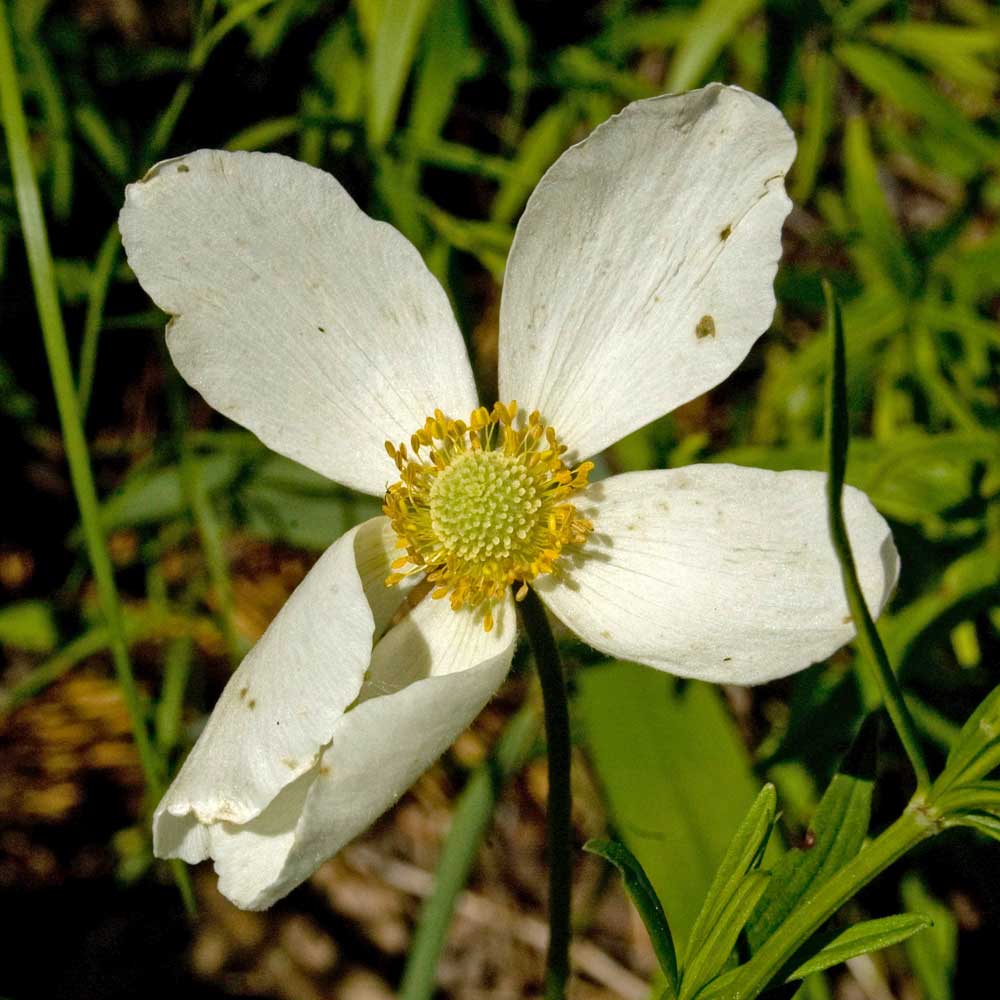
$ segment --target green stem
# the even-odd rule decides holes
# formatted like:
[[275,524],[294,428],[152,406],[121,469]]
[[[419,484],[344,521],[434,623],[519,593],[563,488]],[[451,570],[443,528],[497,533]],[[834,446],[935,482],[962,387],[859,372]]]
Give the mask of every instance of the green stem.
[[[54,270],[38,189],[31,160],[29,139],[7,15],[6,1],[0,0],[0,109],[6,134],[10,165],[39,319],[60,421],[72,485],[80,511],[83,533],[110,639],[113,664],[131,722],[133,734],[150,796],[160,798],[164,777],[162,763],[150,739],[146,716],[131,667],[120,601],[100,519],[100,511],[85,438],[56,285]],[[189,882],[178,882],[186,902],[192,899]]]
[[162,789],[161,766],[151,744],[126,645],[120,603],[100,520],[99,507],[81,421],[43,214],[29,152],[29,142],[4,2],[0,7],[0,97],[19,212],[42,333],[62,429],[71,479],[80,511],[84,537],[97,584],[101,605],[109,626],[113,657],[133,724],[136,742],[150,788],[155,792]]
[[926,791],[930,784],[928,769],[923,759],[915,726],[898,681],[867,606],[859,581],[842,507],[842,490],[846,470],[849,435],[846,384],[846,361],[842,318],[839,304],[829,284],[824,281],[831,348],[831,370],[827,388],[826,425],[828,523],[833,545],[838,557],[849,610],[857,631],[856,644],[864,661],[874,676],[885,706],[915,773],[918,791]]
[[939,832],[940,826],[935,817],[924,805],[922,797],[916,797],[901,817],[866,847],[850,862],[800,904],[746,965],[727,1000],[754,1000],[772,982],[798,950],[833,914],[871,880],[923,840]]
[[508,722],[493,753],[470,777],[457,803],[451,825],[437,865],[433,892],[424,903],[409,952],[398,996],[400,1000],[429,1000],[435,992],[438,963],[458,896],[466,884],[474,860],[492,817],[496,801],[503,785],[524,766],[539,735],[540,719],[537,704],[529,703]]
[[569,950],[571,935],[571,791],[570,782],[571,760],[570,725],[563,667],[543,605],[531,588],[519,606],[537,669],[543,695],[548,765],[547,857],[549,868],[549,923],[550,933],[545,982],[545,1000],[561,1000],[565,997],[569,971]]

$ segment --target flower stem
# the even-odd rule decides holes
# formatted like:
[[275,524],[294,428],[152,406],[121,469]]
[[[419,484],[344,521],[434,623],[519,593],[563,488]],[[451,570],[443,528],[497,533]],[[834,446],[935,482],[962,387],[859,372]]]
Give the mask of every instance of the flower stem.
[[549,923],[550,933],[545,980],[545,1000],[562,1000],[565,996],[569,970],[571,879],[571,789],[570,785],[571,751],[568,705],[562,664],[543,605],[530,587],[519,607],[538,673],[543,696],[548,764],[547,858],[549,867]]
[[861,661],[868,667],[878,686],[885,706],[915,773],[918,791],[925,792],[930,784],[929,773],[921,752],[918,734],[899,683],[868,608],[860,585],[842,506],[842,493],[847,464],[849,435],[844,332],[840,305],[829,283],[824,282],[831,353],[830,375],[827,385],[826,413],[824,423],[827,459],[827,510],[830,535],[840,565],[843,584],[851,617],[857,630],[856,644],[861,654]]

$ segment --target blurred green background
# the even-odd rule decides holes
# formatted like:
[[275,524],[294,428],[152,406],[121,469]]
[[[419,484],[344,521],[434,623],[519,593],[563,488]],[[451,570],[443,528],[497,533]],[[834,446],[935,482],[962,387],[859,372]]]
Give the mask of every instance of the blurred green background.
[[[494,398],[498,294],[515,222],[536,181],[559,153],[629,101],[722,79],[762,94],[782,108],[799,140],[774,327],[726,384],[618,444],[601,459],[604,472],[719,460],[773,468],[819,468],[825,353],[820,278],[830,278],[844,301],[854,439],[848,475],[891,521],[904,568],[898,593],[880,627],[933,760],[941,758],[968,712],[997,681],[1000,556],[1000,430],[997,365],[1000,348],[1000,9],[984,0],[911,3],[876,0],[525,3],[508,0],[251,0],[190,3],[185,0],[19,0],[7,4],[89,450],[124,611],[124,627],[157,757],[172,771],[184,756],[229,672],[324,546],[378,507],[277,456],[214,414],[177,379],[163,350],[163,322],[126,269],[115,222],[125,186],[159,159],[201,147],[278,150],[333,172],[368,213],[392,223],[416,244],[452,299],[472,352],[484,400]],[[0,150],[0,425],[4,461],[0,572],[0,907],[9,915],[0,993],[9,997],[259,996],[356,998],[393,996],[454,798],[532,685],[520,672],[484,718],[376,830],[266,916],[240,915],[215,895],[207,872],[195,879],[201,919],[189,925],[168,870],[151,861],[144,788],[71,489],[4,146]],[[574,676],[578,839],[615,828],[645,864],[681,937],[692,920],[721,851],[763,779],[777,783],[786,843],[800,843],[817,799],[877,693],[859,680],[850,650],[789,680],[756,690],[720,690],[601,660],[564,637]],[[984,996],[1000,930],[998,846],[964,832],[940,838],[879,880],[848,908],[856,916],[912,908],[935,916],[933,930],[803,987],[804,997],[947,1000]],[[442,962],[442,996],[527,996],[539,986],[544,770],[536,753],[504,792]],[[615,882],[593,857],[579,863],[578,915],[589,958],[581,962],[577,996],[643,996],[654,962]],[[896,814],[911,788],[905,758],[887,737],[875,799],[875,825]]]

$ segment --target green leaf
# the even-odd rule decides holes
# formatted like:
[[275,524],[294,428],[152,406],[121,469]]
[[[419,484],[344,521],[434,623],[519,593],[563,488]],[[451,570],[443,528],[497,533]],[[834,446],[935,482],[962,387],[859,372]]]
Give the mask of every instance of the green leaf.
[[677,44],[687,35],[691,14],[684,10],[670,10],[663,13],[638,13],[611,21],[597,41],[598,47],[617,59],[622,59],[637,51],[661,51]]
[[679,684],[673,678],[635,664],[615,662],[587,668],[578,674],[576,704],[588,753],[606,796],[618,835],[645,870],[667,916],[678,949],[689,935],[698,910],[731,837],[753,802],[759,786],[750,769],[746,748],[715,686],[694,682]]
[[557,82],[568,91],[591,88],[606,89],[626,101],[637,100],[653,96],[659,92],[657,87],[641,77],[621,70],[614,64],[601,58],[589,48],[582,46],[571,46],[562,50],[556,58],[553,73]]
[[1000,49],[1000,33],[994,28],[974,28],[939,23],[931,21],[902,20],[873,24],[866,33],[870,38],[904,55],[917,59],[930,69],[949,77],[964,87],[982,91],[988,96],[998,86],[998,75],[988,64],[989,56],[995,56]]
[[795,848],[783,856],[774,869],[773,878],[748,928],[748,940],[755,951],[780,925],[812,888],[825,882],[861,849],[869,824],[877,752],[878,718],[871,715],[862,726],[847,756],[822,797],[807,835],[808,849]]
[[[181,515],[187,508],[179,465],[170,465],[151,470],[141,468],[131,473],[121,486],[101,506],[101,522],[107,531],[144,524],[161,522]],[[199,458],[200,474],[207,493],[213,493],[233,482],[244,462],[233,454],[214,454]]]
[[890,211],[880,184],[878,165],[872,149],[867,122],[861,115],[855,115],[848,118],[844,139],[844,163],[847,199],[859,228],[866,241],[865,250],[870,252],[880,264],[897,289],[906,297],[913,289],[916,277],[914,265],[907,252],[898,224]]
[[857,79],[889,102],[907,111],[925,122],[945,140],[958,146],[963,154],[972,161],[966,167],[967,174],[976,168],[976,161],[992,161],[997,156],[1000,144],[963,118],[961,112],[922,77],[911,70],[898,58],[868,45],[851,43],[835,46],[834,55]]
[[282,456],[269,454],[253,471],[236,495],[236,500],[245,515],[247,529],[258,537],[283,541],[294,546],[320,552],[356,523],[379,514],[379,502],[373,498],[352,493],[334,484],[324,477]]
[[45,653],[53,650],[58,640],[58,633],[52,608],[48,603],[38,600],[27,600],[9,604],[0,609],[0,644],[6,645],[33,652]]
[[984,776],[989,770],[983,771],[983,760],[986,752],[1000,740],[1000,685],[998,685],[983,700],[966,721],[953,748],[946,761],[945,769],[939,777],[936,786],[942,789],[950,787],[960,781],[968,781]]
[[747,874],[760,865],[769,838],[774,825],[776,812],[776,793],[773,785],[767,784],[762,789],[734,835],[712,881],[692,930],[685,954],[696,954],[700,952],[743,883]]
[[795,162],[790,194],[796,203],[804,203],[812,193],[818,173],[823,162],[829,137],[834,121],[834,100],[837,81],[837,66],[826,52],[821,51],[813,54],[804,67],[805,85],[806,89],[803,130],[799,140],[799,151]]
[[507,255],[513,235],[511,228],[506,223],[461,219],[445,212],[428,201],[422,205],[425,216],[437,233],[450,245],[473,255],[494,277],[498,283],[502,281]]
[[675,996],[679,991],[679,983],[676,954],[668,922],[661,903],[640,863],[624,844],[618,841],[593,839],[584,844],[584,849],[601,857],[613,864],[621,873],[626,891],[632,900],[642,919],[649,935],[662,970]]
[[518,153],[511,166],[510,175],[499,188],[490,213],[492,221],[508,223],[520,212],[532,191],[545,171],[565,148],[577,116],[575,109],[568,101],[553,106],[543,113],[522,138],[518,146]]
[[395,123],[399,105],[421,33],[434,0],[384,0],[384,5],[379,18],[369,62],[368,87],[368,105],[366,123],[369,143],[377,150],[386,144]]
[[924,1000],[952,1000],[952,979],[957,957],[958,933],[957,921],[950,908],[929,894],[919,878],[912,873],[905,876],[901,884],[901,894],[906,910],[926,915],[933,924],[918,942],[908,942],[906,949],[911,967],[922,988]]
[[688,948],[685,958],[693,952],[690,962],[686,962],[682,974],[682,987],[681,1000],[690,1000],[724,965],[736,944],[738,937],[766,889],[771,877],[769,872],[753,870],[734,884],[732,892],[728,894],[725,907],[718,915],[708,934],[696,949]]
[[1000,841],[1000,815],[995,815],[983,812],[972,812],[964,814],[955,820],[959,825],[967,826],[996,841]]
[[742,25],[763,6],[760,0],[704,0],[693,15],[684,39],[673,59],[665,90],[674,93],[688,90],[702,82],[708,70],[727,44],[736,40]]
[[468,17],[464,0],[437,0],[427,24],[415,79],[412,104],[407,127],[407,141],[417,147],[438,139],[455,101],[459,85],[479,67],[481,61],[470,47]]
[[[930,918],[916,914],[900,914],[894,916],[864,921],[827,936],[821,947],[807,960],[795,968],[789,975],[790,980],[801,979],[810,974],[827,969],[860,955],[879,950],[904,941],[931,925]],[[807,951],[822,941],[822,937],[806,946]]]
[[123,180],[128,177],[130,170],[129,153],[127,147],[121,141],[98,107],[90,102],[76,106],[73,112],[74,124],[89,147],[111,176],[117,180]]
[[297,115],[263,119],[243,129],[226,142],[224,148],[228,150],[259,150],[266,149],[297,133],[302,127],[302,121]]

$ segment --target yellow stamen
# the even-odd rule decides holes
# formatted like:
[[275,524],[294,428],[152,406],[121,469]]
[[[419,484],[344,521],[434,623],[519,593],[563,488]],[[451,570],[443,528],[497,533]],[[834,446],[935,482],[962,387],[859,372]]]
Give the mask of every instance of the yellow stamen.
[[495,604],[511,584],[520,583],[516,599],[523,599],[531,579],[552,572],[565,547],[583,544],[593,527],[567,499],[586,487],[592,461],[570,469],[560,458],[566,450],[551,427],[544,426],[537,411],[519,422],[517,403],[496,403],[492,411],[479,406],[464,423],[437,410],[411,438],[411,451],[386,441],[386,448],[401,476],[385,493],[383,509],[397,535],[396,546],[407,554],[393,561],[388,587],[413,574],[424,574],[434,586],[432,598],[448,597],[455,611],[467,606],[482,610],[484,629],[493,629]]

